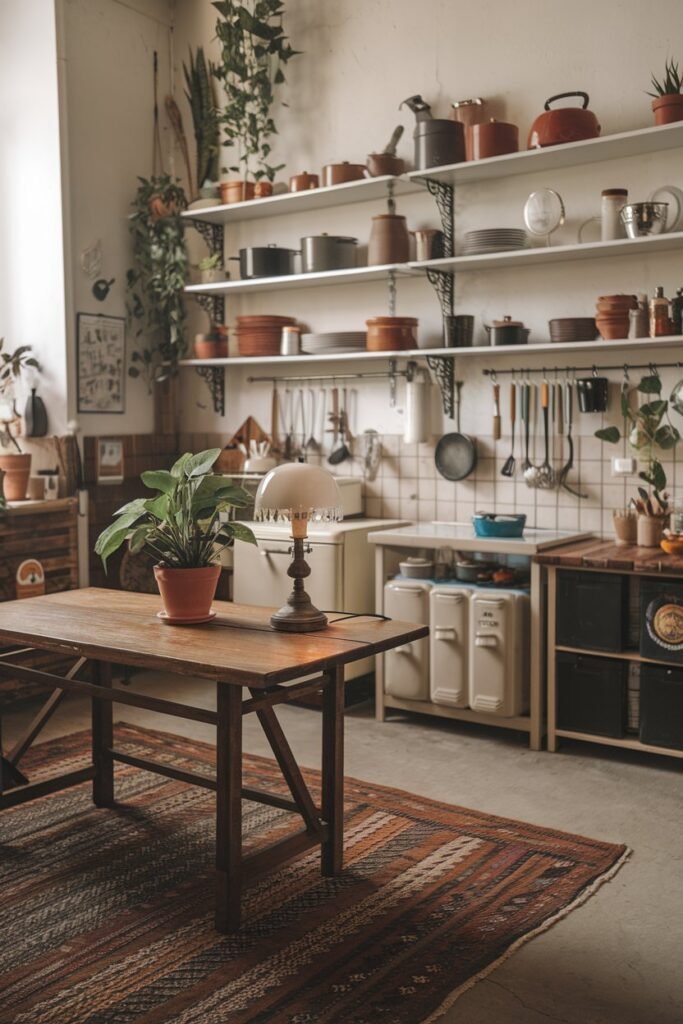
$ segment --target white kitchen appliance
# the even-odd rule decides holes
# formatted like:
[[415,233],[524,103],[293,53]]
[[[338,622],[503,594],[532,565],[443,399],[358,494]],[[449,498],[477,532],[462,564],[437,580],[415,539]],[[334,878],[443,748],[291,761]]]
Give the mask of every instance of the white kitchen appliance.
[[[395,697],[412,700],[427,700],[429,696],[429,637],[402,645],[384,654],[385,692]],[[394,580],[387,583],[384,590],[384,613],[391,618],[422,624],[429,624],[429,595],[432,584],[412,580]]]
[[514,591],[473,590],[470,600],[470,623],[469,704],[473,711],[504,717],[517,716],[526,713],[529,707],[529,598],[527,594]]
[[469,703],[469,649],[470,588],[454,586],[434,586],[430,594],[430,698],[433,703],[465,708]]
[[[326,613],[335,611],[365,613],[374,612],[374,551],[367,542],[368,532],[402,525],[397,520],[358,519],[333,523],[310,523],[308,534],[306,560],[312,570],[306,582],[306,589],[314,605]],[[291,581],[287,575],[291,557],[290,523],[251,522],[246,524],[252,529],[258,545],[236,544],[234,550],[233,596],[236,603],[278,607],[291,588]],[[347,665],[346,679],[355,678],[373,670],[373,658]]]

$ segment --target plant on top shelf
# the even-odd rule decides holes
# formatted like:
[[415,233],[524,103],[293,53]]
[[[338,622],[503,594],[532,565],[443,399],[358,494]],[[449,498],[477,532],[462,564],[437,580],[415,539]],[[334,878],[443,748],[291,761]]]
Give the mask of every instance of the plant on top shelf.
[[652,106],[656,125],[663,125],[683,120],[683,79],[678,64],[672,59],[665,61],[665,71],[661,81],[652,74],[651,81],[654,91],[647,94],[653,97]]
[[200,45],[193,54],[191,48],[189,54],[189,66],[183,63],[183,69],[186,86],[185,94],[191,109],[196,147],[196,180],[198,189],[209,188],[219,180],[219,136],[218,115],[214,89],[214,65],[206,60],[203,49]]
[[158,493],[149,498],[137,498],[117,510],[114,521],[98,536],[95,548],[106,570],[107,561],[126,541],[132,554],[145,551],[156,561],[154,571],[168,620],[200,621],[208,619],[220,572],[219,557],[223,549],[237,540],[255,544],[254,534],[245,524],[233,521],[222,522],[219,514],[248,506],[252,501],[247,492],[212,470],[222,450],[217,448],[194,454],[184,453],[169,470],[146,471],[141,478],[146,487]]
[[0,453],[0,508],[5,507],[6,500],[23,500],[26,496],[31,464],[31,455],[23,453],[17,439],[12,432],[11,425],[18,417],[14,395],[14,385],[20,379],[24,371],[30,368],[38,372],[41,368],[38,362],[31,354],[31,346],[23,345],[11,352],[5,350],[5,339],[0,337],[0,448],[5,449],[13,447],[15,451]]
[[130,377],[144,377],[151,393],[153,380],[165,380],[176,372],[178,361],[185,352],[184,326],[185,316],[182,295],[188,272],[188,259],[184,236],[184,223],[180,213],[188,206],[184,191],[177,181],[165,174],[140,179],[130,220],[133,243],[134,266],[127,271],[127,309],[129,322],[137,322],[135,337],[139,346],[131,353]]
[[[621,413],[624,420],[624,434],[631,448],[646,463],[646,468],[639,472],[639,476],[651,489],[656,505],[644,506],[644,514],[665,515],[668,508],[665,492],[667,481],[665,470],[657,457],[657,450],[670,451],[674,449],[681,436],[677,428],[669,421],[669,401],[661,398],[662,383],[659,375],[655,373],[643,377],[635,388],[630,390],[624,385],[621,391]],[[614,444],[621,440],[622,434],[618,427],[611,426],[596,431],[595,436],[603,441]],[[631,398],[633,394],[651,396],[647,402],[632,409]],[[648,499],[648,495],[644,488],[638,488],[641,500]],[[658,510],[650,512],[650,507]]]
[[[211,71],[225,89],[225,104],[219,114],[219,121],[224,130],[223,145],[236,147],[237,158],[231,166],[222,170],[241,174],[245,182],[237,182],[237,199],[251,198],[255,192],[250,178],[257,182],[264,178],[271,183],[276,173],[284,165],[272,166],[268,163],[271,151],[271,137],[278,132],[270,112],[276,89],[285,82],[284,66],[298,53],[292,47],[282,25],[284,0],[217,0],[213,4],[220,16],[216,24],[216,33],[221,46],[221,60]],[[230,191],[222,189],[223,201],[230,201]],[[247,183],[241,193],[238,185]]]

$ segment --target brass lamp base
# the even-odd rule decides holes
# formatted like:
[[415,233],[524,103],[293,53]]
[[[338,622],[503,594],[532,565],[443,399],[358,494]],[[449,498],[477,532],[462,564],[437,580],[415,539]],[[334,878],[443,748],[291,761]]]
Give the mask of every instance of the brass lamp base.
[[293,589],[285,605],[272,615],[270,621],[274,629],[296,633],[308,632],[324,629],[328,623],[327,616],[313,605],[304,588],[303,580],[310,575],[311,570],[304,557],[304,539],[295,537],[293,547],[293,559],[288,569],[288,574],[294,581]]

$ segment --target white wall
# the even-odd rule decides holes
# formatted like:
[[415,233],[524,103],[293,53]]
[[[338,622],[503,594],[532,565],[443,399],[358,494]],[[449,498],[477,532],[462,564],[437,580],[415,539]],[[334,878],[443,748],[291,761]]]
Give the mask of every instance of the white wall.
[[[451,100],[480,95],[490,101],[492,114],[518,123],[523,146],[529,126],[549,95],[577,88],[588,91],[604,135],[652,124],[648,82],[652,71],[659,73],[670,50],[668,41],[681,37],[683,8],[678,0],[660,0],[656,7],[618,0],[561,2],[557,0],[484,0],[475,5],[466,0],[337,0],[289,0],[285,23],[295,47],[305,52],[288,66],[287,109],[275,110],[279,129],[274,158],[287,164],[283,177],[304,169],[315,171],[331,160],[363,161],[366,153],[381,146],[399,120],[407,127],[399,152],[411,161],[412,114],[396,109],[406,96],[420,91],[438,114],[446,117]],[[530,270],[460,275],[455,295],[458,311],[475,313],[479,323],[510,313],[528,323],[536,340],[545,340],[550,316],[591,315],[597,295],[610,291],[651,290],[661,282],[671,294],[683,281],[683,261],[678,253],[648,260],[631,259]],[[567,207],[567,223],[553,241],[575,242],[578,223],[598,211],[601,188],[626,184],[633,199],[645,198],[652,188],[665,183],[683,185],[683,170],[677,153],[480,185],[460,190],[457,199],[457,241],[470,226],[522,226],[522,204],[532,189],[549,185],[561,191]],[[362,327],[367,315],[386,312],[386,287],[369,285],[275,292],[229,303],[228,322],[238,313],[261,310],[296,315],[315,330]],[[378,203],[254,223],[229,233],[227,247],[232,256],[241,244],[275,242],[294,245],[302,234],[320,231],[354,233],[366,243],[372,214],[382,211]],[[211,413],[204,384],[188,371],[184,420],[185,429],[230,431],[252,412],[268,427],[269,389],[245,384],[246,374],[234,369],[228,375],[228,410],[223,421]],[[427,344],[440,333],[439,309],[430,286],[422,280],[400,284],[398,312],[419,316],[421,344]],[[212,46],[215,13],[209,2],[178,5],[176,13],[176,55],[185,55],[188,44]],[[480,371],[485,359],[478,363],[462,362],[457,373],[466,378],[463,425],[474,432],[490,430],[490,404]],[[401,430],[401,415],[389,409],[385,385],[360,385],[359,430],[371,425],[389,433]],[[427,196],[399,201],[411,227],[439,223],[434,205]],[[443,426],[435,399],[435,428]]]
[[[9,351],[25,343],[32,346],[44,369],[38,390],[47,404],[51,432],[63,433],[67,419],[66,384],[66,332],[62,235],[61,174],[54,0],[2,0],[0,9],[0,115],[0,330]],[[21,411],[25,389],[18,394],[18,405]]]
[[[59,0],[63,8],[63,39],[61,53],[63,73],[62,119],[66,140],[69,185],[66,196],[68,243],[67,269],[69,281],[68,336],[69,403],[71,416],[76,418],[76,316],[78,312],[125,316],[125,274],[131,263],[130,239],[127,220],[139,177],[152,174],[153,102],[153,52],[159,52],[159,97],[165,170],[170,171],[168,127],[162,103],[171,86],[172,0]],[[126,377],[126,410],[124,415],[80,414],[77,421],[83,434],[150,432],[153,426],[152,401],[143,382]],[[104,303],[92,297],[92,281],[81,269],[81,252],[99,239],[103,247],[102,277],[116,281]],[[128,339],[129,354],[135,346],[131,328]]]

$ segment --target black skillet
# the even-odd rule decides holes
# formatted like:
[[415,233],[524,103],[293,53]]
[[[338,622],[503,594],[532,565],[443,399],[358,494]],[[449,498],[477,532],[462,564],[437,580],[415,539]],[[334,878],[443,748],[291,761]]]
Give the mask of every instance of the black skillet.
[[457,431],[443,435],[437,444],[435,452],[435,464],[438,471],[444,478],[450,481],[456,481],[464,479],[472,473],[476,466],[477,460],[476,442],[469,436],[460,432],[460,406],[462,382],[456,380],[456,419]]

